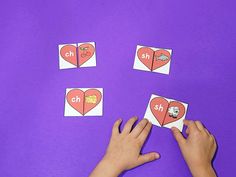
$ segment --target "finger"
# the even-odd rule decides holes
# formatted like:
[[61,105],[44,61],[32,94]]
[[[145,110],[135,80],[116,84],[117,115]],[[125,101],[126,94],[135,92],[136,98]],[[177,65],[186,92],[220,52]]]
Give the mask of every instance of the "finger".
[[211,134],[211,135],[214,140],[215,142],[216,140],[214,136],[214,135]]
[[195,121],[189,120],[184,120],[184,125],[186,125],[189,129],[189,133],[191,133],[191,131],[199,131],[199,130],[194,122]]
[[210,134],[210,135],[212,138],[214,142],[215,143],[216,143],[216,139],[215,139],[214,135]]
[[148,123],[148,120],[146,119],[144,119],[140,121],[132,131],[131,134],[133,137],[138,137],[139,135],[143,130]]
[[195,121],[195,123],[197,127],[200,131],[203,131],[204,129],[204,127],[200,121]]
[[152,126],[152,125],[149,121],[143,130],[138,137],[139,140],[141,144],[141,147],[143,145],[151,130]]
[[189,135],[189,128],[186,129],[186,134]]
[[119,132],[119,127],[122,121],[122,119],[118,119],[118,121],[117,119],[113,126],[112,131],[112,135],[117,135],[121,132]]
[[122,134],[129,134],[132,128],[133,124],[137,121],[137,117],[133,117],[129,119],[125,125],[123,129]]
[[143,154],[145,155],[140,155],[138,159],[138,164],[136,165],[141,165],[145,163],[153,161],[160,158],[160,154],[155,152],[150,152],[152,153]]
[[212,141],[212,145],[214,150],[214,154],[217,148],[217,144],[214,136],[212,135],[210,135],[210,140]]
[[205,128],[204,127],[204,131],[210,136],[211,135],[209,131]]
[[175,127],[173,127],[171,128],[174,138],[175,136],[176,141],[178,142],[179,146],[182,146],[186,141],[186,140],[183,136],[181,132],[179,131],[180,130]]
[[210,135],[213,137],[214,143],[214,147],[216,151],[217,148],[217,143],[215,138],[214,135]]

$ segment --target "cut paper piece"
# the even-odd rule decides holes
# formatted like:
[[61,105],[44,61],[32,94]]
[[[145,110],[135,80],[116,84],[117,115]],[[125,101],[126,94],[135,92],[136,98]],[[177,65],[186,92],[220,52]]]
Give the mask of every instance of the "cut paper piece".
[[156,50],[154,56],[153,60],[152,71],[162,67],[163,66],[169,63],[170,61],[170,57],[171,57],[169,52],[166,50]]
[[156,95],[152,94],[148,105],[146,111],[144,118],[148,119],[153,124],[161,127],[172,128],[170,127],[175,127],[182,131],[183,127],[183,121],[185,118],[187,110],[188,105],[185,103],[181,102],[171,99],[166,98]]
[[92,66],[96,66],[96,62],[95,49],[95,44],[87,43],[79,43],[78,45],[79,61],[79,66],[81,67]]
[[153,60],[154,51],[151,49],[147,47],[143,47],[139,49],[138,50],[137,52],[138,58],[149,70],[152,70],[152,66]]
[[83,91],[79,89],[73,89],[69,91],[66,96],[66,100],[70,106],[80,113],[80,114],[84,115],[84,91]]
[[75,44],[63,44],[58,46],[59,50],[59,67],[60,69],[75,68],[77,67],[77,45]]
[[65,44],[59,45],[59,65],[60,69],[64,69],[82,67],[92,67],[96,66],[96,60],[95,43],[93,42],[85,42],[87,43],[69,44]]
[[103,89],[101,88],[68,88],[67,90],[66,88],[65,105],[65,109],[64,116],[102,116],[103,102]]
[[76,47],[73,45],[66,45],[62,47],[60,51],[60,54],[63,59],[72,64],[76,66],[77,66],[77,60],[76,51]]
[[159,123],[161,125],[163,125],[163,123],[165,120],[166,113],[168,108],[168,104],[169,104],[167,100],[166,99],[161,97],[157,97],[157,98],[152,99],[150,103],[150,108],[153,115]]
[[172,50],[170,49],[165,49],[150,47],[142,46],[138,45],[136,51],[135,59],[133,68],[139,70],[155,72],[165,74],[169,74],[171,58]]

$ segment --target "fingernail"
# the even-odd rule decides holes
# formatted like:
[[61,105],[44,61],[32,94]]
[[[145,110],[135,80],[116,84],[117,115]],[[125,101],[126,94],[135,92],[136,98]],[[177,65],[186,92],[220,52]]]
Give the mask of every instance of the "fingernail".
[[155,156],[156,159],[159,159],[160,158],[160,154],[158,153],[156,153]]

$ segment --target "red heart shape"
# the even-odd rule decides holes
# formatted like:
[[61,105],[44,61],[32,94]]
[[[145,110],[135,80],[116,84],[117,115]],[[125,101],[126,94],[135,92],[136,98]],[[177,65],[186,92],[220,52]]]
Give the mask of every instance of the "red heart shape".
[[161,97],[155,97],[157,98],[153,98],[150,103],[150,108],[152,113],[157,120],[161,126],[162,126],[165,119],[165,116],[168,108],[168,104],[169,104],[167,100],[165,98]]
[[166,50],[160,49],[162,50],[159,50],[155,51],[153,59],[152,70],[154,70],[163,66],[167,64],[170,60],[170,53]]
[[102,96],[101,92],[99,90],[95,89],[88,89],[90,90],[86,90],[85,93],[84,111],[84,115],[85,114],[91,110],[99,104],[101,100]]
[[68,92],[66,98],[67,96],[67,101],[69,104],[71,106],[77,111],[81,114],[84,115],[94,108],[100,103],[102,96],[101,92],[99,90],[95,89],[89,89],[85,91],[85,92],[79,89],[73,89]]
[[73,89],[68,92],[66,98],[67,96],[67,101],[69,104],[71,106],[77,111],[81,114],[83,115],[84,113],[84,92],[82,90],[78,89]]
[[[150,103],[150,108],[152,113],[161,126],[174,122],[180,119],[184,116],[185,112],[185,108],[184,105],[179,102],[175,101],[171,101],[170,104],[165,98],[161,97],[157,97],[153,99],[152,99]],[[177,113],[174,117],[173,114],[170,112],[169,114],[169,109],[174,109],[174,108],[178,109],[178,115]]]
[[84,43],[86,44],[82,44],[78,47],[79,59],[79,66],[80,66],[89,60],[94,54],[95,50],[94,46],[88,43]]
[[76,47],[72,45],[66,45],[62,47],[60,51],[60,54],[63,59],[72,64],[76,66],[77,66],[77,60],[76,51]]
[[154,51],[150,48],[146,47],[142,47],[138,49],[137,54],[137,55],[139,59],[148,69],[152,70],[152,66],[153,60]]
[[[175,101],[171,101],[169,104],[167,113],[166,114],[165,119],[163,123],[163,125],[165,125],[176,121],[180,119],[184,116],[185,112],[185,108],[184,105],[179,102]],[[171,108],[175,108],[174,107],[178,108],[179,112],[178,110],[178,114],[175,118],[172,114],[171,116],[172,113],[169,113],[169,109]]]

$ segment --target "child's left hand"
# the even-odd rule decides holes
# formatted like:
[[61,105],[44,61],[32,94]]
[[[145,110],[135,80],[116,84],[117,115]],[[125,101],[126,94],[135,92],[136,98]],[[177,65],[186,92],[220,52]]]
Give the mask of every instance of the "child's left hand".
[[137,119],[135,116],[128,121],[124,127],[123,131],[120,134],[119,127],[122,121],[121,119],[117,120],[114,125],[112,130],[112,134],[109,145],[106,152],[105,156],[92,173],[91,177],[108,176],[110,177],[117,176],[124,171],[157,159],[161,156],[157,153],[153,152],[142,155],[140,153],[142,147],[151,130],[152,124],[146,119],[141,120],[132,130],[132,128]]

